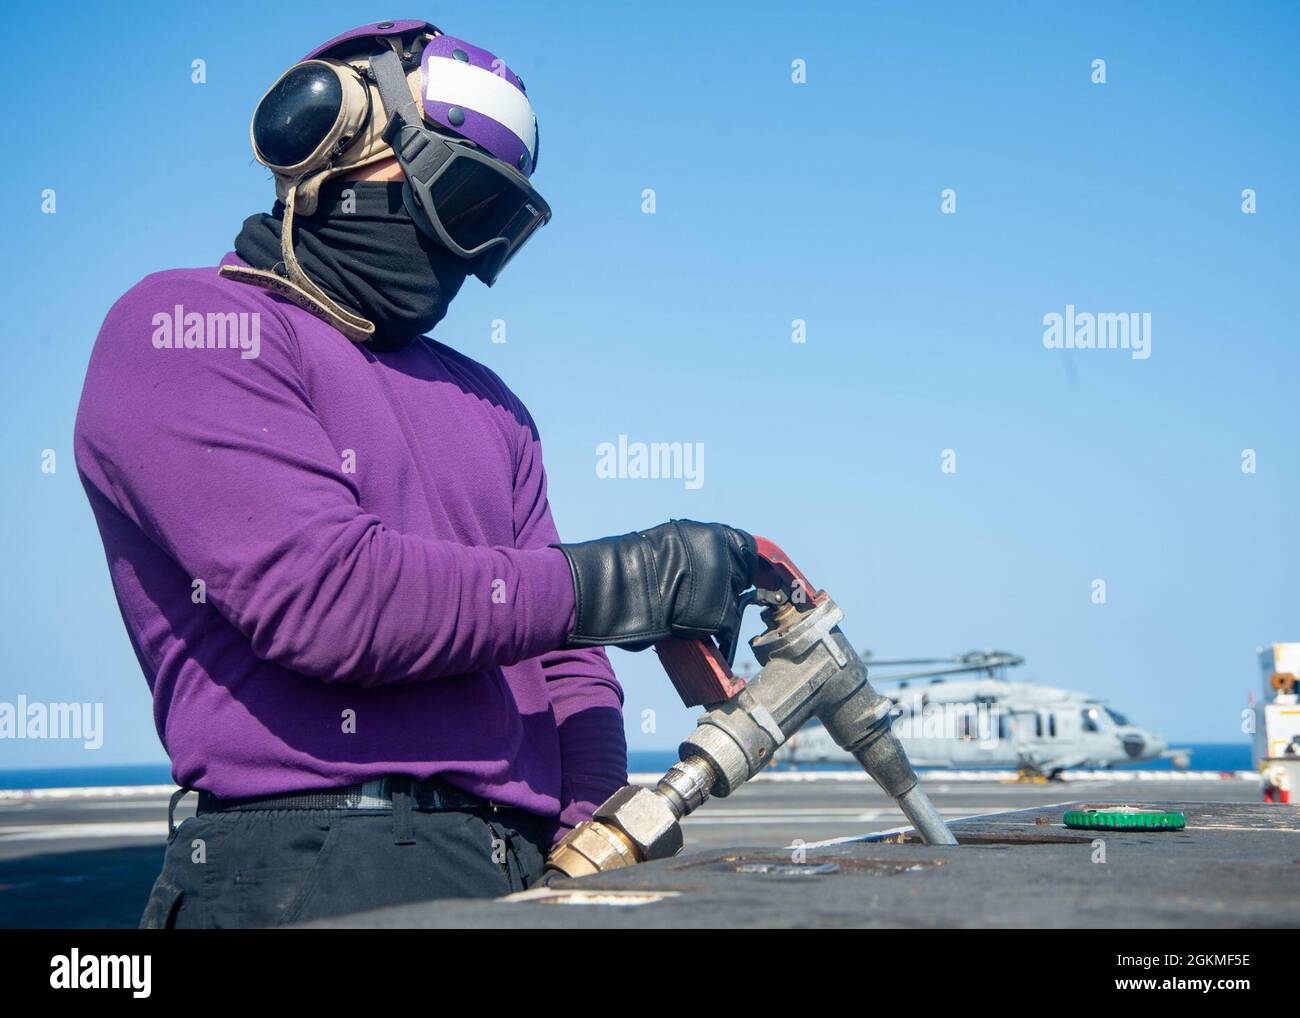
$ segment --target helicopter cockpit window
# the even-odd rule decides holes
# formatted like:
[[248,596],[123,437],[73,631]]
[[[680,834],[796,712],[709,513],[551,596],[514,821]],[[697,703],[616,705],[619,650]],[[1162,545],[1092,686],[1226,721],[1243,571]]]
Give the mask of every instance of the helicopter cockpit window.
[[1128,726],[1130,723],[1126,717],[1118,712],[1108,707],[1109,708],[1105,708],[1106,713],[1117,726]]
[[1089,732],[1099,732],[1103,729],[1100,720],[1100,711],[1095,706],[1082,710],[1082,726],[1084,731]]

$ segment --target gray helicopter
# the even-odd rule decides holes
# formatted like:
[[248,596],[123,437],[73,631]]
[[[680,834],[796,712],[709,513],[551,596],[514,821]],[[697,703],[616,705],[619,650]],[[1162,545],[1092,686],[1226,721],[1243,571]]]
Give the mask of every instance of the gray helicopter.
[[[1180,770],[1190,765],[1190,750],[1170,749],[1164,737],[1140,727],[1096,697],[1079,692],[1007,679],[1007,669],[1023,664],[1023,658],[1004,651],[974,651],[957,657],[880,661],[863,654],[873,684],[896,702],[894,728],[914,766],[963,769],[984,768],[1014,769],[1026,775],[1054,778],[1067,768],[1101,768],[1167,758]],[[854,759],[835,745],[823,727],[813,723],[797,733],[774,755],[777,766],[843,762],[852,766]],[[880,674],[877,669],[904,668],[904,672]]]

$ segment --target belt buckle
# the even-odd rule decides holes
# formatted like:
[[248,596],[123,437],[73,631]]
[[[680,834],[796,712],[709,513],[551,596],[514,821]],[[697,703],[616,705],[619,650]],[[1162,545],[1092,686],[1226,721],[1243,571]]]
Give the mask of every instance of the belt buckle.
[[365,781],[359,787],[358,792],[348,807],[356,809],[379,809],[392,808],[392,798],[391,789],[388,778],[377,778]]

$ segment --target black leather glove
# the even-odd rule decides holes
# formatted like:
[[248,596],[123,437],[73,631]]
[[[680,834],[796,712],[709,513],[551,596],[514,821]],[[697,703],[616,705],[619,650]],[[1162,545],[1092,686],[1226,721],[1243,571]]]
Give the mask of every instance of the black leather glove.
[[724,646],[738,636],[741,612],[738,596],[751,586],[757,558],[755,541],[748,533],[723,525],[676,520],[649,530],[571,545],[555,545],[568,557],[575,588],[575,624],[566,646],[613,645],[639,651],[669,636],[695,639],[716,635]]

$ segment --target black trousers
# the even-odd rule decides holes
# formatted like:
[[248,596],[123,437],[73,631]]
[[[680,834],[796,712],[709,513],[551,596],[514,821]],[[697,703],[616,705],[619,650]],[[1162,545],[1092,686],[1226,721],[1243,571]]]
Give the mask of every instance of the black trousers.
[[481,809],[448,809],[435,812],[283,809],[204,813],[184,821],[169,837],[163,869],[154,886],[140,924],[142,928],[215,928],[276,926],[439,898],[494,897],[528,888],[542,874],[552,822],[520,810],[494,810],[486,805]]

